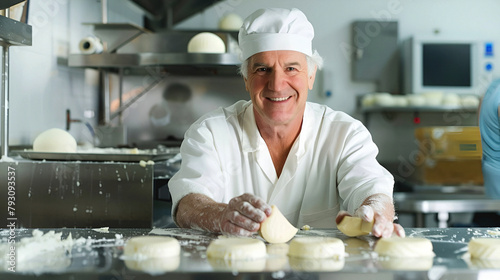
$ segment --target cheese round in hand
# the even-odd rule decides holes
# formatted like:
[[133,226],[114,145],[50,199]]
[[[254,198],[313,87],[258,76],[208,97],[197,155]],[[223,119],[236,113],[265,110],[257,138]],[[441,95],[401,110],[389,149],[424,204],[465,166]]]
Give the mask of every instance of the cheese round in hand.
[[337,226],[337,227],[341,232],[350,237],[352,237],[364,235],[371,233],[373,225],[373,221],[371,222],[367,222],[358,217],[346,216],[342,219],[342,220]]
[[289,251],[288,255],[293,257],[302,258],[320,259],[323,258],[340,258],[344,257],[345,251],[345,247],[343,241],[337,238],[329,237],[299,237],[292,240],[289,245]]
[[283,243],[287,242],[294,237],[298,230],[287,220],[275,205],[271,205],[272,210],[271,215],[264,220],[261,224],[259,232],[262,237],[269,243]]
[[136,259],[161,258],[175,257],[180,255],[180,244],[175,238],[162,236],[140,236],[138,237],[133,237],[127,241],[124,247],[124,256],[129,257]]
[[215,258],[235,260],[249,260],[262,258],[266,258],[266,247],[263,241],[256,239],[248,238],[231,237],[227,238],[222,238],[212,241],[209,245],[207,249],[207,257],[211,258]]
[[388,238],[383,238],[379,239],[375,246],[374,251],[383,256],[393,257],[400,258],[415,258],[434,257],[433,248],[431,241],[425,238],[412,238],[390,237]]
[[71,153],[75,153],[77,149],[77,143],[75,139],[71,134],[64,130],[57,128],[53,128],[47,130],[43,132],[37,136],[33,143],[33,150],[37,152],[50,152]]
[[469,241],[468,248],[471,258],[483,259],[494,260],[500,260],[500,239],[496,238],[476,238]]

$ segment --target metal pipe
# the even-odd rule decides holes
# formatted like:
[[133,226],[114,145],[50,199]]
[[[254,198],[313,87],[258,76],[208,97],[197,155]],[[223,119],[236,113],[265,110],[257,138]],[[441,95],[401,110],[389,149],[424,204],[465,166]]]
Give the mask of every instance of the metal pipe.
[[108,23],[108,17],[107,4],[107,0],[101,0],[101,4],[102,18],[102,23]]
[[[1,142],[1,156],[8,157],[9,145],[9,98],[9,45],[4,43],[2,50],[2,95],[2,105],[1,109],[2,113],[1,134],[2,137]],[[5,9],[5,16],[8,17],[10,16],[9,9]]]
[[[123,78],[124,72],[123,68],[119,68],[119,109],[122,107],[123,103]],[[118,121],[119,125],[122,125],[122,111],[119,111],[119,117]]]

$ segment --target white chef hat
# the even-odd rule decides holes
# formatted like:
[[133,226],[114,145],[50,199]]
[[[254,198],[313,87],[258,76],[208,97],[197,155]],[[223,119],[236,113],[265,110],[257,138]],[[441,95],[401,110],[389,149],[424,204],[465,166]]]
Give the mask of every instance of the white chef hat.
[[297,9],[270,8],[268,9],[259,9],[245,19],[242,26],[239,31],[238,39],[242,54],[242,60],[244,61],[253,55],[260,52],[278,50],[291,50],[301,52],[309,56],[313,55],[312,46],[312,40],[314,36],[314,29],[311,23],[307,19],[303,12]]

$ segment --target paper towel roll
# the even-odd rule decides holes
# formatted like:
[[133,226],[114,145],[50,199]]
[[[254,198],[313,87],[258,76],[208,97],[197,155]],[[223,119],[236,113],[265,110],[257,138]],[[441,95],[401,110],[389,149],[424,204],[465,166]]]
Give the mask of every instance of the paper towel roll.
[[82,39],[79,44],[79,48],[82,54],[90,54],[101,53],[103,50],[103,46],[99,39],[94,37],[87,37],[83,39]]

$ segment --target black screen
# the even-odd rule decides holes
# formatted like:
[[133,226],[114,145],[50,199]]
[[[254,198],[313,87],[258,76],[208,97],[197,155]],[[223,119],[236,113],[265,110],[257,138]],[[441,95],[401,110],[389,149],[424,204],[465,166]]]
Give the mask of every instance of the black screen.
[[423,86],[441,86],[464,87],[471,86],[471,44],[437,44],[424,44],[422,49],[423,57],[423,64],[422,69],[423,73]]

